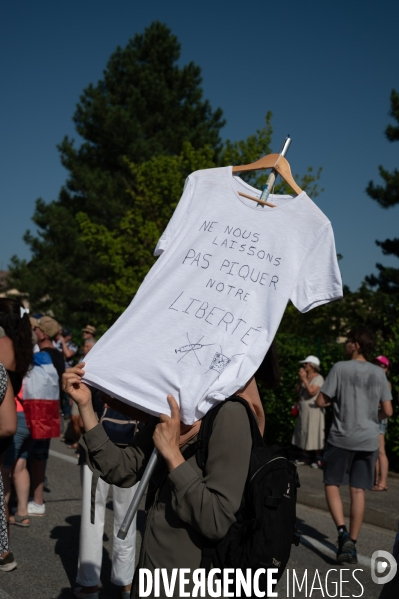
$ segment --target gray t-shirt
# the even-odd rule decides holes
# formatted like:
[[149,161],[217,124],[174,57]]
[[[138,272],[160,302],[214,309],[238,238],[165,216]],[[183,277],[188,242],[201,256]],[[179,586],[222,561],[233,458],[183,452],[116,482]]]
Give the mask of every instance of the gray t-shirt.
[[333,421],[328,438],[328,442],[335,446],[350,450],[361,451],[375,451],[379,446],[379,431],[378,410],[379,402],[391,401],[392,397],[384,371],[379,367],[368,362],[356,360],[349,360],[336,363],[332,368],[321,388],[321,392],[330,398],[333,402]]

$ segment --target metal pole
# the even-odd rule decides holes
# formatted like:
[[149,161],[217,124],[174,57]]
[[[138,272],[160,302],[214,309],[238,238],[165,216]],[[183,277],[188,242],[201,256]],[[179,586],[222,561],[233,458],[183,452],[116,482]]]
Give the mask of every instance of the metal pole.
[[[276,178],[278,174],[276,170],[272,168],[272,170],[263,189],[262,194],[260,198],[262,201],[266,202],[273,188]],[[281,156],[285,156],[288,150],[292,140],[289,135],[288,135],[284,142],[279,154]]]
[[127,511],[122,524],[117,535],[118,539],[124,540],[136,514],[141,500],[144,494],[157,462],[159,453],[157,449],[154,448],[134,496]]

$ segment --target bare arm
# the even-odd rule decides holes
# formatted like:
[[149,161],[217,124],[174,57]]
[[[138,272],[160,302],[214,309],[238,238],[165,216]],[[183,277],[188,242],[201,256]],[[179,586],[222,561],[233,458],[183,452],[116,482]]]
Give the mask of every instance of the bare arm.
[[8,377],[8,385],[6,393],[3,401],[0,406],[0,437],[8,437],[12,436],[16,433],[17,427],[17,419],[16,406],[14,398],[13,389],[10,381]]
[[73,400],[77,404],[84,428],[86,432],[97,426],[98,420],[93,408],[90,388],[81,380],[84,373],[84,363],[81,363],[74,367],[66,370],[62,377],[62,385],[63,389]]
[[73,357],[76,353],[76,349],[75,351],[68,348],[65,341],[63,337],[60,337],[61,344],[62,346],[63,352],[65,359],[69,359]]
[[16,367],[14,347],[12,341],[9,337],[5,336],[0,338],[0,361],[6,369],[14,371]]
[[316,399],[316,406],[322,408],[327,407],[331,405],[331,399],[326,395],[321,392],[320,392],[317,398]]
[[156,427],[153,436],[154,445],[164,458],[169,470],[172,471],[185,461],[180,451],[179,443],[180,439],[180,414],[179,407],[175,399],[172,395],[168,395],[167,400],[171,409],[171,416],[160,414],[160,422]]
[[320,388],[320,386],[311,384],[307,381],[304,381],[305,387],[311,397],[315,395],[319,392]]
[[100,470],[102,479],[111,484],[125,488],[133,486],[140,479],[154,446],[152,436],[153,428],[156,422],[148,425],[134,437],[133,443],[125,448],[118,447],[111,442],[99,422],[93,408],[90,388],[81,380],[84,374],[84,362],[68,370],[63,374],[63,390],[70,395],[78,406],[82,423],[85,431],[84,439],[88,452],[88,458],[91,464]]
[[390,418],[393,414],[392,402],[393,401],[389,400],[381,403],[381,408],[378,413],[378,416],[379,420],[384,420],[382,419]]
[[301,383],[303,383],[310,397],[314,396],[315,395],[319,392],[320,388],[320,386],[315,384],[311,384],[313,383],[307,379],[307,374],[304,368],[300,368],[299,372],[299,376],[301,380],[299,384],[299,391]]

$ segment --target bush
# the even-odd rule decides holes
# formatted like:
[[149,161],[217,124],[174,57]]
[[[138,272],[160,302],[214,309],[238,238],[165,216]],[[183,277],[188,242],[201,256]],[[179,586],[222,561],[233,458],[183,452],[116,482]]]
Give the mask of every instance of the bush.
[[[287,333],[279,333],[276,338],[281,374],[281,383],[274,391],[262,389],[262,384],[259,385],[266,416],[266,440],[268,444],[278,443],[285,446],[290,445],[295,422],[295,418],[291,416],[291,409],[298,399],[295,389],[298,379],[299,361],[310,355],[317,355],[321,361],[321,373],[325,378],[334,363],[344,358],[342,346],[334,341],[319,338],[311,339],[306,339]],[[328,412],[326,422],[331,420]]]

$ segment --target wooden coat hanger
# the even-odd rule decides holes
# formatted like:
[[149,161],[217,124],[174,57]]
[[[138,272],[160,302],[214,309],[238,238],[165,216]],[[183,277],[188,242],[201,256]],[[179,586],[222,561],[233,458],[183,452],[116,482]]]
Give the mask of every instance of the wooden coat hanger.
[[[280,154],[269,154],[250,164],[246,165],[234,166],[232,169],[233,174],[237,173],[269,168],[273,169],[271,174],[275,175],[280,174],[281,176],[296,194],[299,194],[303,191],[295,181],[292,175],[290,166],[284,155],[288,149],[291,140],[288,136],[284,143],[283,148]],[[258,203],[272,207],[277,207],[273,204],[239,191],[238,194],[241,196],[257,202]],[[269,175],[268,184],[269,184],[270,177]]]

